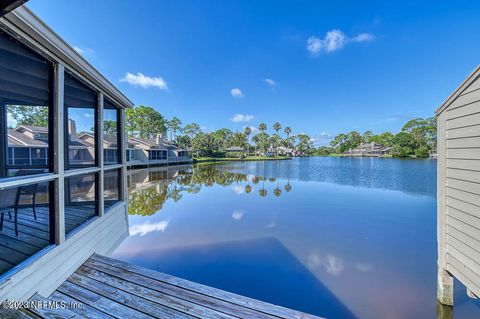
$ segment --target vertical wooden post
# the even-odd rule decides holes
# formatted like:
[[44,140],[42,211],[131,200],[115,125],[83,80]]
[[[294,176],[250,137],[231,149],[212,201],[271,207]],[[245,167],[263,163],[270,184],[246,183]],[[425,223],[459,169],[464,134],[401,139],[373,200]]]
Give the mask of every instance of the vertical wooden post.
[[[127,174],[127,167],[126,152],[128,140],[128,135],[126,131],[126,114],[125,109],[121,108],[123,109],[119,109],[120,115],[120,131],[122,143],[120,143],[119,148],[120,155],[122,167],[121,170],[121,184],[122,189],[121,200],[126,202],[126,210],[128,213],[128,197]],[[125,215],[128,229],[129,223],[128,214]]]
[[438,269],[437,288],[437,298],[440,303],[444,305],[453,306],[454,298],[453,294],[454,294],[454,286],[453,276],[443,268],[439,267]]
[[65,180],[64,176],[65,164],[65,147],[64,132],[65,128],[64,117],[64,67],[62,64],[58,63],[55,68],[54,89],[54,133],[55,131],[54,147],[55,173],[59,176],[57,181],[55,183],[55,220],[56,232],[55,236],[57,245],[62,244],[65,240]]
[[104,98],[103,93],[100,92],[98,95],[97,112],[97,117],[98,121],[96,123],[98,131],[97,138],[100,140],[96,141],[96,145],[97,143],[98,164],[100,168],[98,175],[98,185],[99,191],[97,201],[98,199],[99,208],[98,215],[103,217],[104,213],[104,153],[104,148],[103,144],[104,136],[104,123],[103,118]]
[[446,220],[447,216],[446,195],[446,188],[447,184],[446,177],[446,123],[445,112],[443,112],[437,116],[437,231],[438,255],[437,300],[444,305],[453,306],[453,278],[451,274],[446,271]]

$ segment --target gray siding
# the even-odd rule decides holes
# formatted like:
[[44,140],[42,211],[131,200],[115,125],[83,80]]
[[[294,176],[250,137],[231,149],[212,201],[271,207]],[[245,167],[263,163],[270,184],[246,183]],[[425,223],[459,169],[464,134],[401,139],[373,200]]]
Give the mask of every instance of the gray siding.
[[[442,237],[439,241],[439,253],[443,254],[444,267],[476,294],[480,296],[480,80],[476,80],[459,95],[439,116],[439,141],[444,139],[443,145],[437,145],[446,149],[443,153],[444,158],[439,160],[439,189],[439,197],[442,192],[443,199],[439,199],[439,211],[443,210],[446,216],[439,216],[439,230],[443,231]],[[443,168],[440,163],[443,160]]]

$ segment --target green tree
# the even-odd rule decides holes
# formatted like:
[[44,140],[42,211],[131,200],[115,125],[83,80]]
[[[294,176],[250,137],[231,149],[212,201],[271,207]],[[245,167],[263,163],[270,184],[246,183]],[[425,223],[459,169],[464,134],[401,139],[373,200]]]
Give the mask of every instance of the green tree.
[[266,153],[268,147],[269,135],[266,133],[264,131],[253,136],[252,141],[256,144],[258,149],[264,154]]
[[287,126],[286,128],[285,126],[284,132],[287,136],[287,138],[289,137],[292,132],[292,129],[291,128]]
[[373,141],[372,139],[374,135],[372,131],[370,130],[368,130],[364,132],[362,136],[362,142],[365,143],[369,143]]
[[276,132],[278,135],[278,131],[280,131],[282,127],[280,123],[279,122],[275,122],[277,123],[274,123],[273,128]]
[[298,134],[297,136],[298,140],[297,149],[302,152],[306,154],[308,154],[311,149],[313,148],[313,144],[310,137],[306,134]]
[[259,126],[259,130],[262,132],[266,131],[267,127],[268,126],[264,123],[260,123]]
[[246,135],[244,133],[238,132],[234,132],[236,133],[233,133],[230,143],[230,146],[236,146],[241,147],[245,150],[248,144]]
[[116,135],[117,133],[117,121],[113,120],[105,120],[103,125],[104,133],[104,134],[109,135]]
[[176,138],[177,131],[180,131],[181,129],[181,120],[176,117],[173,117],[169,122],[169,124],[173,134],[173,138],[170,139],[173,140]]
[[232,138],[233,136],[233,132],[229,129],[223,128],[211,133],[215,141],[215,145],[217,146],[217,150],[224,151],[227,147],[231,145]]
[[181,148],[186,149],[187,149],[191,148],[192,144],[192,139],[187,135],[178,135],[175,140],[175,144]]
[[280,143],[279,142],[281,139],[279,134],[278,133],[281,129],[282,127],[280,123],[279,122],[275,122],[277,123],[274,123],[273,128],[275,130],[276,134],[274,134],[278,136],[278,138],[274,136],[273,145],[272,143],[274,150],[275,148],[275,155],[278,156],[278,148]]
[[215,145],[215,140],[211,134],[207,133],[201,132],[192,140],[192,145],[195,150],[198,154],[196,155],[203,156],[211,156],[216,148],[217,150],[217,145]]
[[165,124],[166,122],[163,116],[157,111],[151,107],[141,105],[136,107],[126,109],[126,129],[129,135],[142,138],[154,138],[158,134],[166,134],[166,128]]
[[8,105],[8,114],[15,121],[17,125],[27,125],[43,127],[48,127],[48,107],[42,106],[37,106],[15,105]]
[[183,133],[187,135],[192,139],[201,132],[201,129],[199,124],[195,123],[190,123],[192,124],[187,124],[183,129]]

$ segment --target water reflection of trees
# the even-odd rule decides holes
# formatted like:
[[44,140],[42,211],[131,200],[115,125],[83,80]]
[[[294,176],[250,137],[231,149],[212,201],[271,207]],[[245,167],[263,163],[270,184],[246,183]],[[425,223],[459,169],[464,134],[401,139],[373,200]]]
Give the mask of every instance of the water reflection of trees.
[[[219,166],[202,164],[194,166],[190,169],[186,170],[179,170],[172,174],[172,167],[166,168],[170,173],[160,174],[161,169],[157,168],[154,172],[145,172],[145,170],[131,171],[128,178],[136,183],[132,182],[129,188],[129,214],[147,216],[152,215],[162,209],[165,202],[170,199],[174,202],[180,201],[183,197],[183,193],[195,194],[200,192],[203,187],[211,187],[215,185],[226,186],[236,185],[243,188],[244,194],[254,194],[252,185],[257,186],[261,181],[261,187],[258,191],[258,195],[262,198],[268,196],[269,192],[266,186],[266,182],[275,185],[273,193],[276,198],[282,196],[281,180],[276,178],[267,178],[260,176],[250,176],[246,174],[232,172],[223,170]],[[283,186],[286,192],[291,192],[291,185],[288,180]]]

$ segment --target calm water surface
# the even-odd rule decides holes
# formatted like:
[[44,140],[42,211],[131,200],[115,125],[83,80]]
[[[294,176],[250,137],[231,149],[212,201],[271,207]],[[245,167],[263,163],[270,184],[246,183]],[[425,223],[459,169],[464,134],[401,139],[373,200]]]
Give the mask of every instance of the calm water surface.
[[[219,288],[284,306],[331,318],[436,318],[436,162],[432,160],[409,160],[354,158],[305,158],[286,161],[210,164],[129,171],[130,201],[130,235],[114,253],[115,258]],[[463,287],[456,282],[455,318],[480,318],[480,303],[466,298]]]

